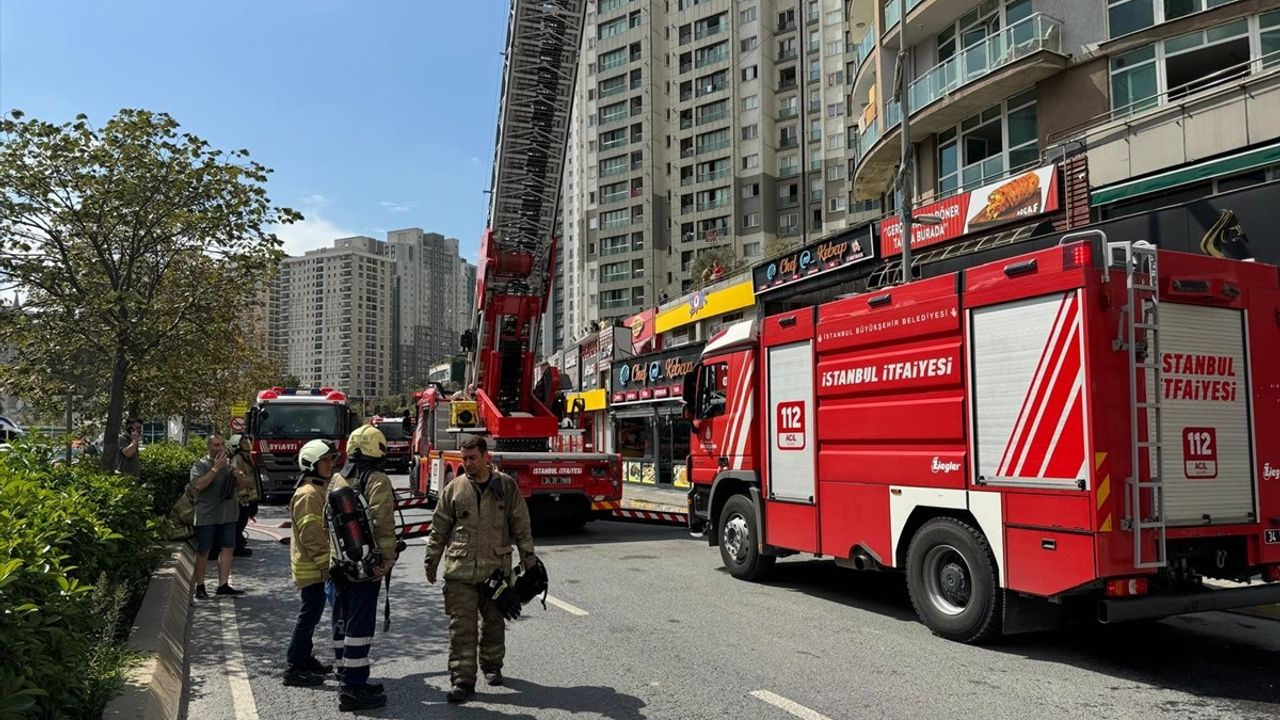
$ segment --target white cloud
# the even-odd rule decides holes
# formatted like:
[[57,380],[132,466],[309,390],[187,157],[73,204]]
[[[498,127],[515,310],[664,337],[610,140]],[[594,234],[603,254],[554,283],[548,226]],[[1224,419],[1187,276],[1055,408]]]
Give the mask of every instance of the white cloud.
[[355,236],[361,234],[338,226],[323,216],[322,209],[329,201],[322,195],[314,194],[303,198],[301,212],[305,216],[305,220],[288,225],[273,225],[270,229],[284,242],[283,249],[289,256],[302,256],[306,251],[331,246],[333,241],[339,238]]
[[401,202],[381,201],[380,204],[383,208],[395,213],[403,213],[422,204],[417,201]]

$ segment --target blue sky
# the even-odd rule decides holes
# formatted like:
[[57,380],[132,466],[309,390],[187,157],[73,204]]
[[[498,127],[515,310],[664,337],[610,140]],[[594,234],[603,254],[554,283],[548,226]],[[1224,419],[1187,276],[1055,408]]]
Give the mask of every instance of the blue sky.
[[62,123],[82,111],[99,123],[124,106],[169,112],[187,129],[223,149],[248,148],[255,159],[275,170],[268,188],[274,202],[303,211],[307,222],[278,230],[290,252],[319,247],[342,235],[363,234],[384,237],[387,230],[415,226],[460,238],[464,254],[473,261],[486,216],[508,2],[504,0],[383,0],[375,3],[333,0],[3,0],[0,4],[0,110],[21,109],[31,116]]

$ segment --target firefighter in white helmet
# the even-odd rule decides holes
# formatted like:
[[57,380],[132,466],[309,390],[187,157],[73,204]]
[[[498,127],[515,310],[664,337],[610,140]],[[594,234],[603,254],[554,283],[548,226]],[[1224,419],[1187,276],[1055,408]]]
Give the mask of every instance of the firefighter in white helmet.
[[316,686],[324,683],[324,675],[333,669],[313,656],[313,633],[324,611],[330,554],[329,540],[324,527],[324,510],[327,486],[333,474],[338,451],[325,440],[316,439],[308,442],[299,450],[298,461],[301,476],[289,506],[293,536],[290,546],[291,572],[295,583],[301,594],[301,605],[287,654],[287,667],[284,677],[285,686]]
[[384,434],[371,424],[364,424],[350,434],[347,444],[348,463],[331,481],[327,506],[331,552],[330,570],[334,592],[334,630],[335,654],[340,676],[339,710],[349,711],[382,707],[387,703],[382,684],[369,684],[370,664],[369,654],[375,628],[379,585],[391,571],[399,551],[394,522],[394,493],[390,479],[381,469],[386,458],[387,444]]

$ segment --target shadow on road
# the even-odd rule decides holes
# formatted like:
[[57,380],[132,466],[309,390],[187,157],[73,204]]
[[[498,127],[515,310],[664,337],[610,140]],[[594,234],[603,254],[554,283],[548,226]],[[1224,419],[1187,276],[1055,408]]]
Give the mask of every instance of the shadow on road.
[[[897,573],[858,573],[840,568],[828,561],[819,560],[780,562],[775,566],[764,584],[769,587],[785,589],[900,620],[914,622],[916,618],[908,597],[903,576]],[[727,575],[728,571],[721,567],[717,571]]]
[[586,525],[582,530],[551,532],[535,532],[535,545],[560,547],[571,546],[586,546],[618,543],[675,540],[684,540],[706,544],[704,540],[691,537],[684,527],[608,520],[597,520]]

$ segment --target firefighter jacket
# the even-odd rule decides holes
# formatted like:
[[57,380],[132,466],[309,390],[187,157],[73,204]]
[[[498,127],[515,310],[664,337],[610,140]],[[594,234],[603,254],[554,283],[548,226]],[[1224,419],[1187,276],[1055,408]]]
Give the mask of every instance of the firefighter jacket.
[[483,583],[495,568],[510,574],[513,542],[519,548],[521,563],[529,566],[534,560],[534,547],[528,508],[516,482],[510,476],[491,468],[490,481],[484,491],[468,476],[461,476],[451,481],[442,492],[433,516],[431,531],[427,544],[426,565],[429,574],[434,572],[444,557],[443,578],[447,581]]
[[298,486],[290,502],[290,513],[293,539],[290,545],[291,570],[296,587],[300,589],[327,580],[330,560],[330,545],[324,521],[324,507],[327,500],[326,481],[318,476],[306,475]]
[[248,504],[260,501],[258,474],[251,460],[245,452],[241,451],[234,454],[232,458],[231,463],[236,479],[238,499],[241,504]]
[[[353,487],[358,493],[362,493],[368,508],[368,518],[374,537],[374,543],[382,558],[384,566],[390,569],[397,559],[397,542],[395,522],[395,498],[392,483],[389,477],[381,471],[375,470],[367,474],[363,489],[349,482],[341,473],[335,473],[328,490],[348,486]],[[333,561],[338,561],[337,549],[330,547]],[[374,577],[367,582],[377,582],[381,579]]]

